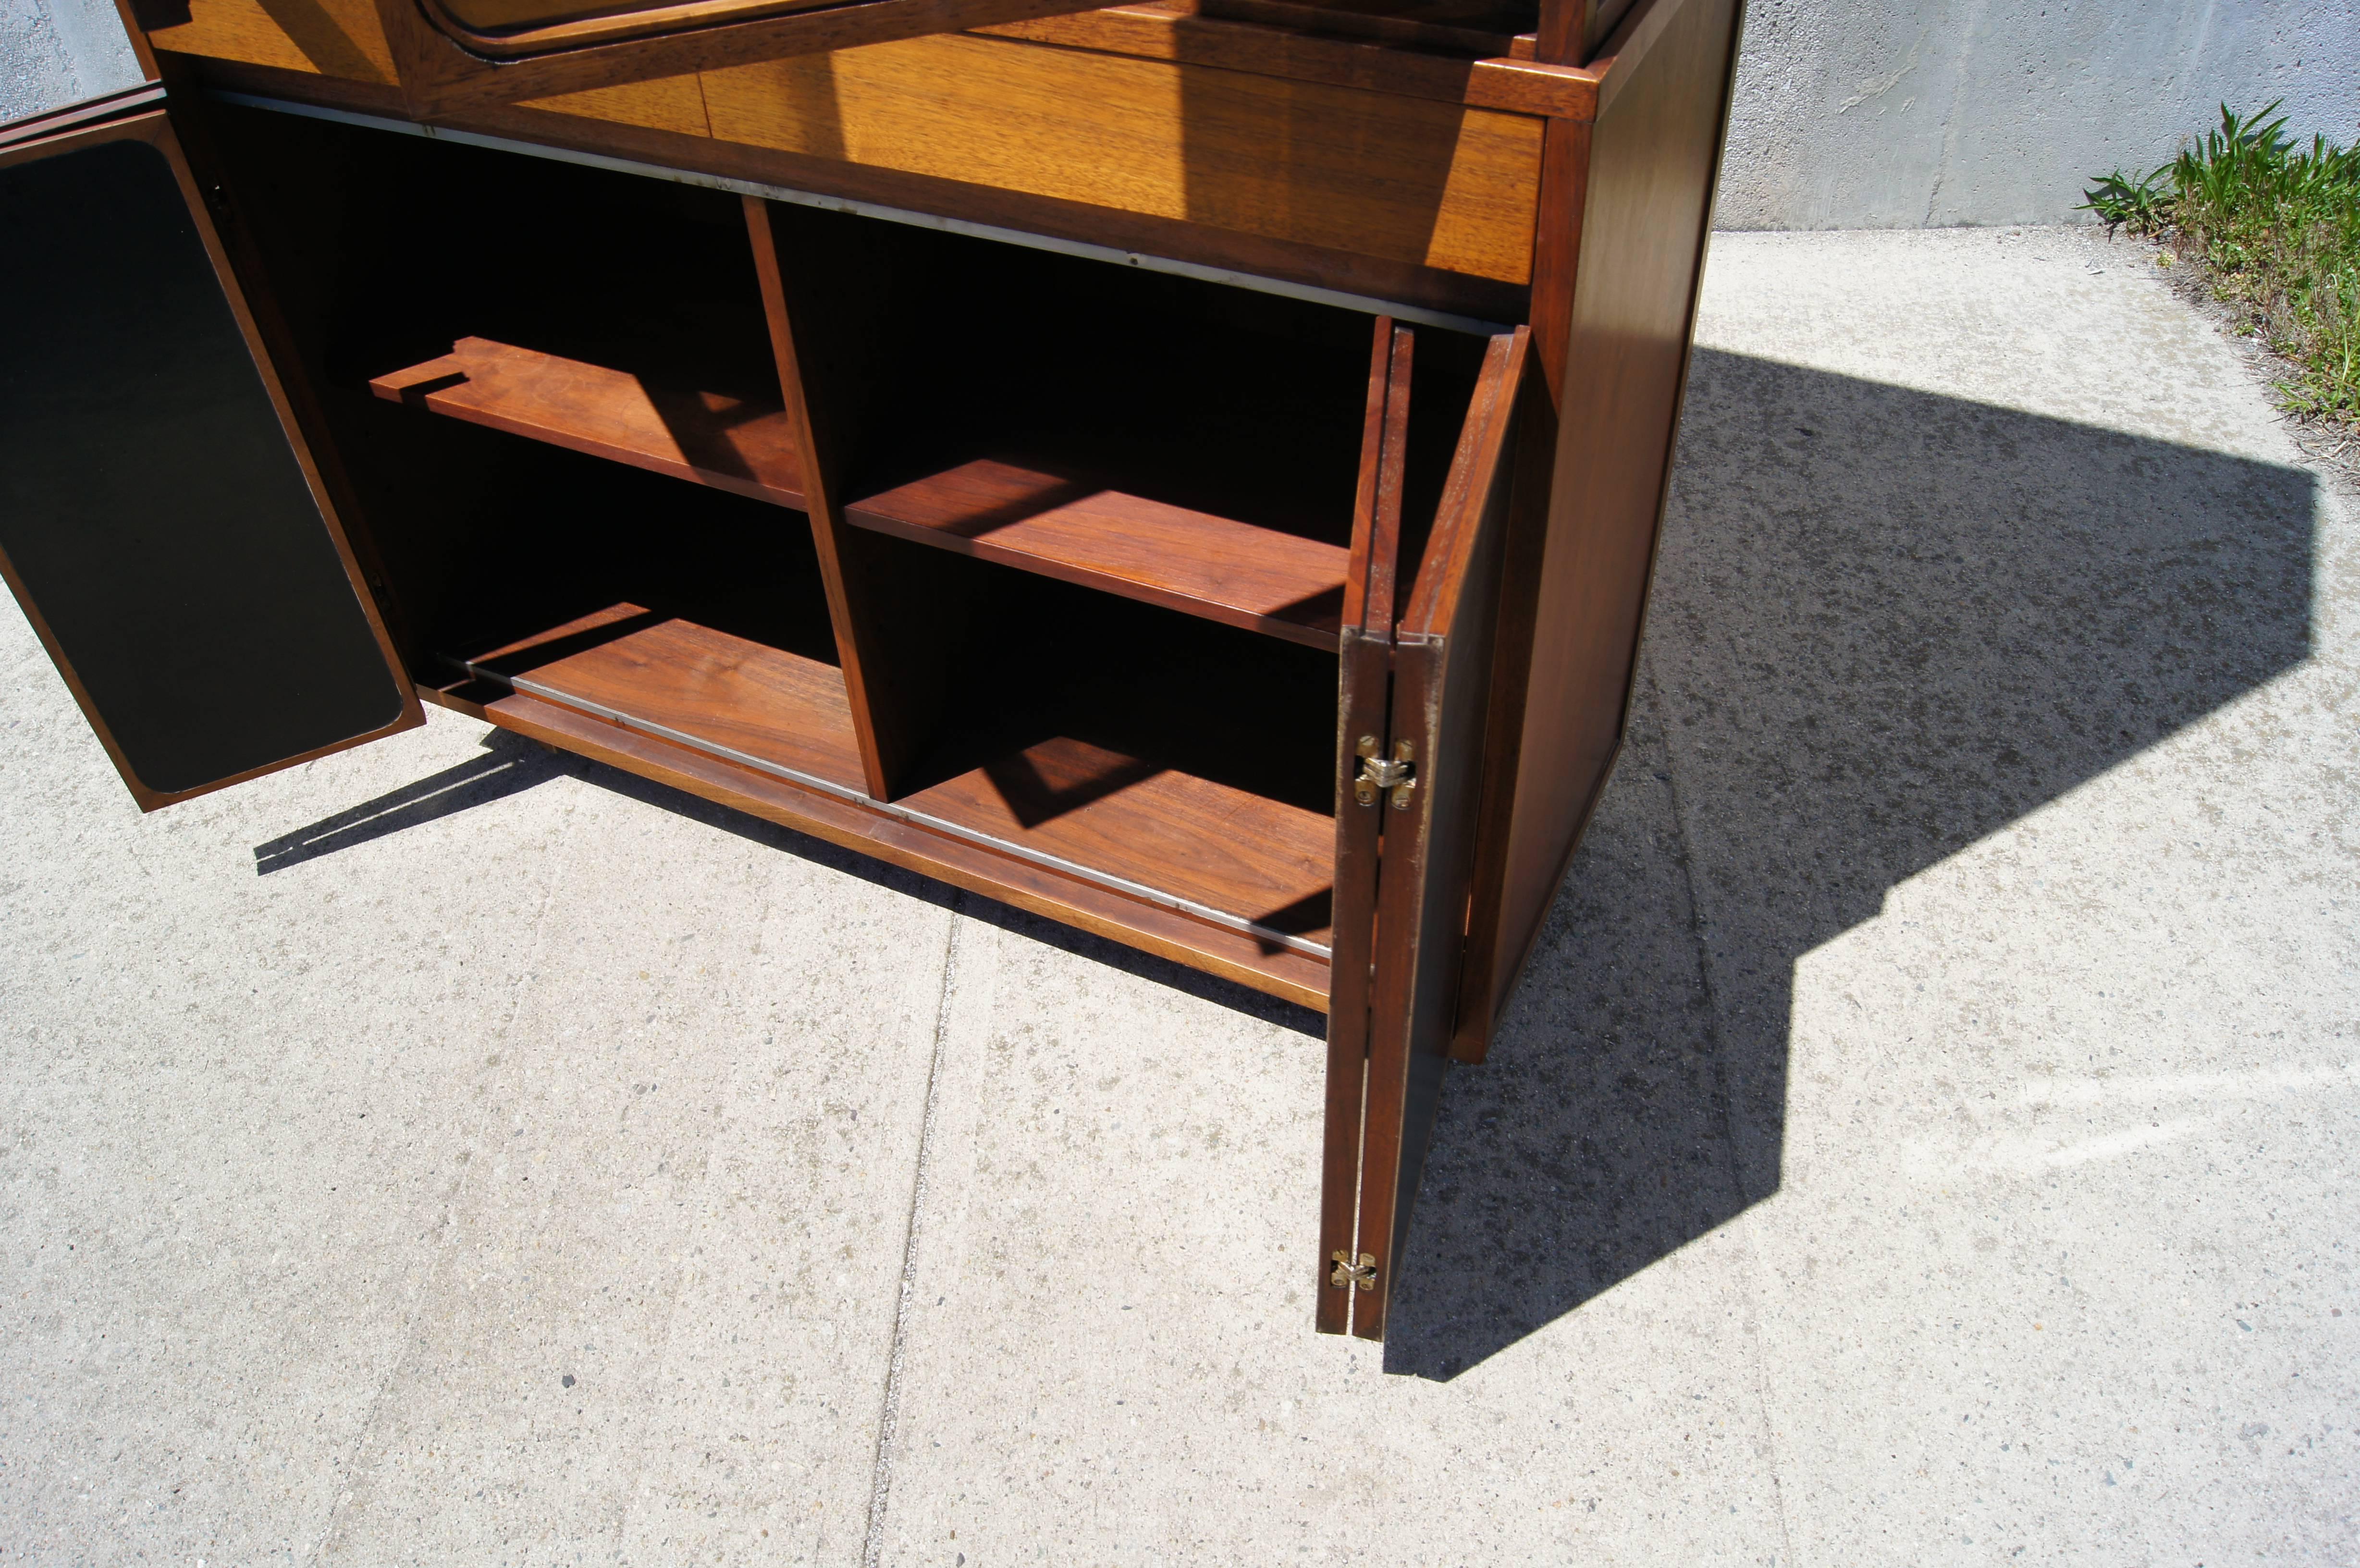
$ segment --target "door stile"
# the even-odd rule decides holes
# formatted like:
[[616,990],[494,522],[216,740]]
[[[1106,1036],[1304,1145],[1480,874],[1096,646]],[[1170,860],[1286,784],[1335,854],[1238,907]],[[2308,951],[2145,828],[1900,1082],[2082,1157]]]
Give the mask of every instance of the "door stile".
[[1360,1266],[1354,1246],[1370,1017],[1369,983],[1377,897],[1382,812],[1371,789],[1355,782],[1362,755],[1382,755],[1390,700],[1390,658],[1414,334],[1387,317],[1375,321],[1359,486],[1338,647],[1339,680],[1336,807],[1337,823],[1317,1320],[1319,1333],[1347,1333]]
[[128,87],[65,105],[0,126],[0,149],[61,137],[77,128],[94,129],[108,122],[127,119],[163,104],[166,91],[161,82],[150,78]]
[[1412,596],[1397,625],[1392,654],[1391,752],[1407,777],[1383,791],[1384,838],[1372,955],[1371,1006],[1355,1256],[1368,1259],[1369,1281],[1357,1294],[1351,1333],[1381,1341],[1437,1111],[1455,1013],[1481,787],[1481,755],[1499,580],[1505,550],[1511,446],[1528,336],[1520,330],[1493,338]]

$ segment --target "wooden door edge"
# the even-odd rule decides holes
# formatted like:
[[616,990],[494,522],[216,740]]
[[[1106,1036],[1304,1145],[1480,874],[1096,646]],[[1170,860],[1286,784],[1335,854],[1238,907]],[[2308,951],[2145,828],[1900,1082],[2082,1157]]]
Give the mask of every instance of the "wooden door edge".
[[[1395,1277],[1400,1171],[1411,1137],[1414,1040],[1410,1038],[1417,955],[1418,905],[1426,882],[1430,790],[1420,789],[1404,822],[1388,822],[1377,887],[1376,938],[1371,952],[1366,1081],[1353,1251],[1365,1282],[1353,1292],[1351,1334],[1360,1339],[1382,1340]],[[1439,648],[1422,645],[1391,648],[1392,683],[1388,746],[1406,742],[1417,757],[1428,755],[1431,738],[1432,676]],[[1395,809],[1382,797],[1374,809],[1391,818]]]
[[1411,330],[1382,316],[1375,320],[1343,625],[1339,634],[1335,810],[1337,818],[1329,1018],[1323,1131],[1322,1185],[1314,1323],[1320,1333],[1347,1333],[1356,1298],[1367,1290],[1369,1262],[1359,1253],[1357,1238],[1371,1027],[1370,985],[1381,875],[1382,805],[1359,800],[1365,789],[1355,781],[1364,755],[1382,760],[1388,731],[1391,646],[1415,342]]

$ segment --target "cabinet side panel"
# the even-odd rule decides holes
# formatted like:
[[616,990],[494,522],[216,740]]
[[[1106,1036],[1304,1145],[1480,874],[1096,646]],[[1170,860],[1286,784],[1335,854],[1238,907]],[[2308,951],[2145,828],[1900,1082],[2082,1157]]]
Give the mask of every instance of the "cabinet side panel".
[[1562,381],[1546,542],[1536,585],[1530,666],[1499,677],[1524,689],[1517,763],[1505,834],[1492,845],[1472,912],[1471,949],[1488,953],[1489,983],[1474,976],[1463,1005],[1457,1054],[1477,1060],[1546,915],[1621,742],[1677,426],[1740,15],[1740,0],[1688,0],[1594,128]]
[[0,544],[14,588],[36,619],[147,805],[397,726],[415,710],[392,673],[162,147],[127,136],[0,169],[0,231],[39,240],[0,247]]

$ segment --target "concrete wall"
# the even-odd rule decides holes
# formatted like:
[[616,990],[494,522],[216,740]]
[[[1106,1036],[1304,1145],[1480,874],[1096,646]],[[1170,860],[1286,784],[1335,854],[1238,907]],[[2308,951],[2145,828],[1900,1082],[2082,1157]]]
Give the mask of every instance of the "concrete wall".
[[[2118,165],[2144,170],[2169,157],[2182,136],[2209,125],[2223,99],[2243,109],[2283,97],[2297,130],[2348,142],[2360,136],[2360,0],[1752,0],[1720,209],[1721,226],[1743,229],[1907,227],[2071,221],[2086,179]],[[109,0],[0,0],[0,122],[137,81],[137,71]]]
[[1751,1],[1718,214],[1720,227],[1742,229],[1896,228],[2072,221],[2087,179],[2119,166],[2143,172],[2172,157],[2184,136],[2211,126],[2223,100],[2243,113],[2282,97],[2292,130],[2348,144],[2360,136],[2360,0],[1765,0]]
[[0,0],[0,124],[15,120],[90,96],[132,85],[141,78],[112,0]]

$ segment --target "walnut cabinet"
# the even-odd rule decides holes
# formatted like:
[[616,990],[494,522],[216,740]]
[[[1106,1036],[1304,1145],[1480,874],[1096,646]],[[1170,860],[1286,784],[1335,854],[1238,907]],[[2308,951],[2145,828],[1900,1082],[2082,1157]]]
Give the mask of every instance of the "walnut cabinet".
[[978,0],[619,6],[541,0],[142,0],[127,16],[149,83],[1,130],[0,567],[132,793],[148,810],[412,726],[436,703],[1328,1014],[1323,1203],[1301,1235],[1320,1329],[1381,1339],[1447,1062],[1480,1062],[1620,745],[1678,408],[1739,22],[1737,0],[1180,0],[1084,12]]

